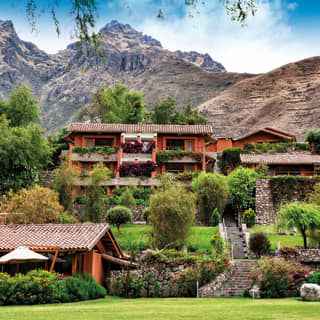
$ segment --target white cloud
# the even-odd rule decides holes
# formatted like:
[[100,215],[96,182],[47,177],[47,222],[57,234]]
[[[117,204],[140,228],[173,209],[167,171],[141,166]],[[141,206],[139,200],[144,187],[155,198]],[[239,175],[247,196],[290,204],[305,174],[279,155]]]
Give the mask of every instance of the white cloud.
[[216,60],[222,63],[228,71],[259,73],[269,71],[284,64],[319,54],[320,44],[297,37],[288,22],[288,8],[279,0],[271,2],[263,2],[259,7],[255,17],[248,19],[247,26],[241,27],[237,22],[232,22],[220,6],[213,5],[205,10],[201,10],[200,15],[192,19],[186,17],[173,19],[171,17],[163,21],[158,21],[154,19],[146,19],[136,26],[139,30],[151,35],[162,42],[163,47],[173,50],[181,50],[188,51],[193,50],[209,54]]

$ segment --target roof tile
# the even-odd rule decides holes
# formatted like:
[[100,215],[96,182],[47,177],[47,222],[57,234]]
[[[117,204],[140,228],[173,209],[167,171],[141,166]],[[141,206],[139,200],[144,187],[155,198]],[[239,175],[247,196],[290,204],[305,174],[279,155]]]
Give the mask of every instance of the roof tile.
[[60,249],[86,249],[90,251],[94,247],[97,242],[109,229],[109,224],[63,224],[45,224],[41,225],[29,224],[27,225],[4,225],[0,226],[0,249],[5,250],[12,250],[23,245],[36,245],[32,249],[38,249],[37,245],[42,246],[56,246]]
[[130,133],[148,133],[187,134],[201,134],[212,135],[212,127],[209,125],[179,125],[157,124],[123,124],[101,123],[71,123],[68,127],[68,132],[97,132]]
[[257,163],[274,164],[320,164],[320,155],[316,155],[300,153],[292,154],[284,153],[278,154],[241,154],[240,157],[241,162],[244,163],[251,164],[249,163],[255,164]]

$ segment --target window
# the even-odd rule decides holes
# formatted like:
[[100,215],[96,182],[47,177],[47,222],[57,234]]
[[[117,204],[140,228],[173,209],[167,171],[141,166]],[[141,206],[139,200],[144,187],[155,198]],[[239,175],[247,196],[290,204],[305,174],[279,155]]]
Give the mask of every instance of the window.
[[187,140],[186,143],[186,151],[193,152],[193,140]]
[[94,145],[94,139],[86,139],[86,146],[88,146],[89,147]]
[[194,171],[193,170],[194,165],[192,164],[186,164],[186,171],[190,172]]
[[185,150],[185,140],[181,139],[167,139],[166,142],[166,149],[169,150]]
[[112,147],[113,145],[113,139],[111,138],[96,138],[95,141],[95,146],[107,146]]
[[279,166],[277,167],[276,168],[276,176],[282,175],[286,175],[297,176],[301,175],[301,168],[293,166]]
[[184,164],[176,163],[167,163],[166,166],[166,172],[173,173],[179,173],[184,172]]

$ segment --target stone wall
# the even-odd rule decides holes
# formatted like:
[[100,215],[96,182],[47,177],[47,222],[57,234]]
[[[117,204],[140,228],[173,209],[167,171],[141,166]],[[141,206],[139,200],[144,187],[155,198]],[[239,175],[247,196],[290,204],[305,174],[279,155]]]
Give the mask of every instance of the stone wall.
[[[140,264],[138,269],[129,271],[130,272],[130,276],[136,283],[140,283],[142,287],[138,296],[139,297],[172,297],[177,296],[177,289],[174,283],[174,279],[176,279],[179,275],[187,266],[177,261],[173,262],[169,261],[167,262],[158,262],[154,263]],[[111,283],[115,284],[119,281],[120,277],[126,276],[127,271],[111,271]],[[112,294],[117,295],[120,293],[114,291],[111,287],[116,287],[111,285],[108,291]]]
[[259,225],[270,225],[275,223],[275,219],[276,215],[273,203],[272,196],[268,179],[258,179],[256,183],[256,224]]

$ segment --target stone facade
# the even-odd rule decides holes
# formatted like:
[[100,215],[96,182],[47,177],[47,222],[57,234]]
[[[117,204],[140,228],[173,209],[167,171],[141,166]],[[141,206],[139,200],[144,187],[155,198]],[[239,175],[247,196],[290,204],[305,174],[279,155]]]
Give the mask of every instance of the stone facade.
[[256,183],[256,224],[259,225],[271,225],[275,223],[276,214],[275,211],[273,203],[272,196],[268,179],[258,179]]
[[[184,269],[189,266],[184,264],[176,261],[172,262],[168,261],[169,262],[140,263],[138,270],[130,270],[130,276],[136,280],[140,278],[143,284],[140,293],[139,297],[172,297],[177,296],[177,289],[175,285],[174,286],[174,281]],[[111,283],[116,283],[121,276],[125,275],[126,271],[111,271]],[[112,288],[110,294],[117,294],[116,292],[112,292]]]

